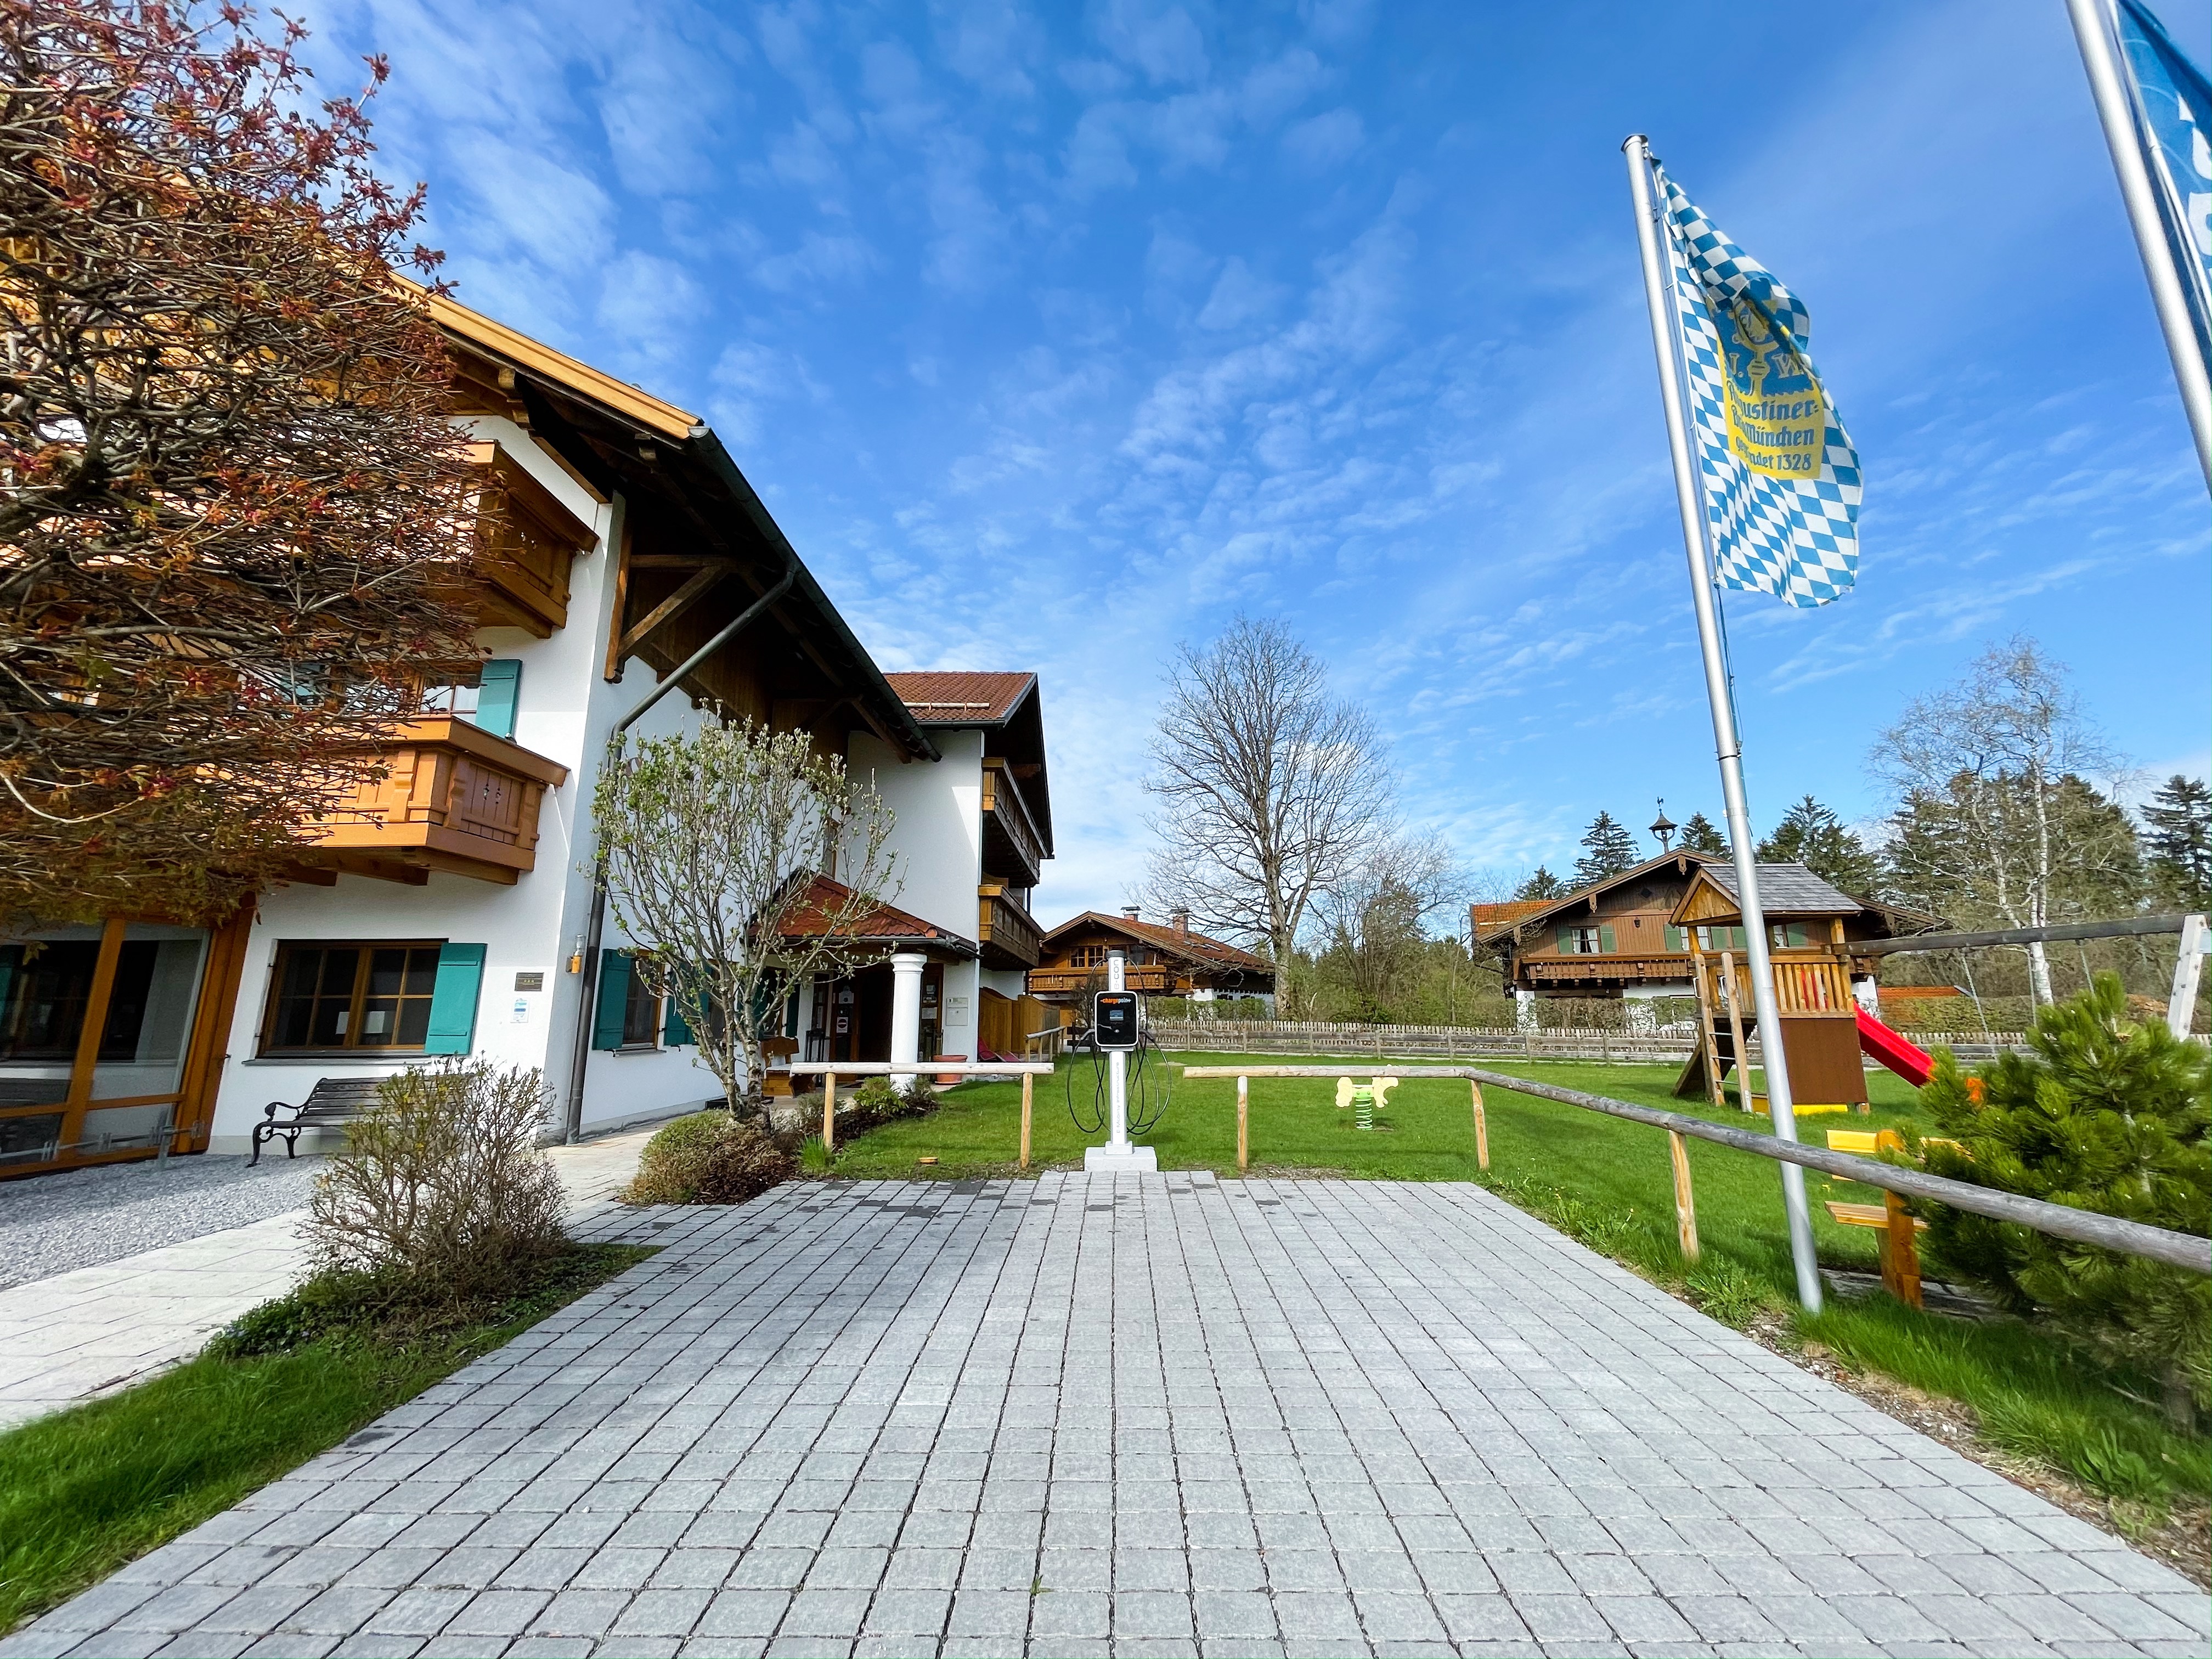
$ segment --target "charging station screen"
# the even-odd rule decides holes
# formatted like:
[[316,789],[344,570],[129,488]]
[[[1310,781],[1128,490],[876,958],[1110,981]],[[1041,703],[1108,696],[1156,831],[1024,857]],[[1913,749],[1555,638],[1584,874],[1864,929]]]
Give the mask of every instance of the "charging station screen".
[[1138,995],[1131,992],[1103,992],[1097,994],[1094,1012],[1094,1030],[1096,1044],[1103,1049],[1134,1049],[1138,1043]]

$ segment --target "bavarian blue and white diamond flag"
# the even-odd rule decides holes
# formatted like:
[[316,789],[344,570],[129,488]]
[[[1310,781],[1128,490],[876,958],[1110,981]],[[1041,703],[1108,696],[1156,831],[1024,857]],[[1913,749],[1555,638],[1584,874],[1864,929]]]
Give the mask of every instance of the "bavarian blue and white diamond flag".
[[1653,160],[1653,171],[1666,198],[1663,219],[1673,270],[1689,408],[1717,580],[1729,588],[1769,592],[1797,607],[1828,603],[1854,586],[1858,554],[1856,523],[1863,494],[1858,457],[1808,356],[1809,314],[1793,294],[1716,228]]

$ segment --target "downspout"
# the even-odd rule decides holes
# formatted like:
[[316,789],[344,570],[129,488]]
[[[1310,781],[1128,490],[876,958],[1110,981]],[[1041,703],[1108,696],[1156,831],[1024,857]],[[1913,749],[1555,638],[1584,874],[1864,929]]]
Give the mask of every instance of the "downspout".
[[[566,1114],[565,1141],[573,1145],[580,1140],[583,1096],[596,1009],[596,992],[607,894],[605,853],[594,827],[599,843],[580,975],[580,994]],[[613,727],[608,740],[606,763],[618,758],[624,734],[668,692],[786,594],[796,580],[799,567],[796,553],[787,548],[783,574],[770,588],[655,685],[652,691]]]

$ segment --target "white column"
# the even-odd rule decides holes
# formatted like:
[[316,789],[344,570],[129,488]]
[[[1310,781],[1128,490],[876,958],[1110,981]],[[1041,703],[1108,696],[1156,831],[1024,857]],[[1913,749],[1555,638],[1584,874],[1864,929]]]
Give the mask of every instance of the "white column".
[[[893,978],[890,1059],[895,1064],[918,1061],[921,984],[926,959],[921,954],[901,952],[890,958]],[[903,1092],[911,1089],[914,1079],[912,1074],[893,1078],[894,1085]]]

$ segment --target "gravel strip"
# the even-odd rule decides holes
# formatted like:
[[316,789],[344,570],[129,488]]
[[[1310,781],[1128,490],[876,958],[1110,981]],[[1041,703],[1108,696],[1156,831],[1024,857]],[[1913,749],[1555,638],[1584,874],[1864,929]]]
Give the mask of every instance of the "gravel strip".
[[0,1287],[25,1284],[273,1217],[305,1206],[322,1158],[268,1159],[249,1170],[246,1157],[203,1154],[90,1169],[0,1183]]

